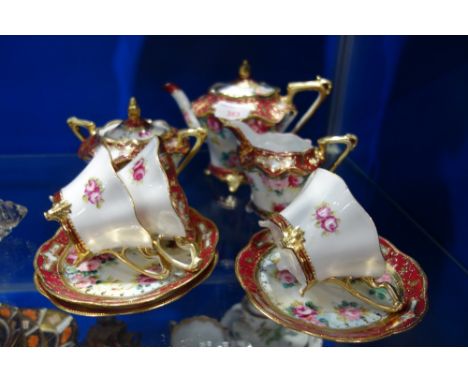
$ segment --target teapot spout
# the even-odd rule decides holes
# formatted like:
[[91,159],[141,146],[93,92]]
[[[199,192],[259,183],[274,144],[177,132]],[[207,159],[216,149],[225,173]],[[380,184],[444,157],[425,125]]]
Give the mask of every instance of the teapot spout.
[[167,83],[164,87],[166,91],[170,93],[177,103],[189,128],[201,128],[200,123],[193,110],[190,101],[184,92],[176,85],[172,83]]

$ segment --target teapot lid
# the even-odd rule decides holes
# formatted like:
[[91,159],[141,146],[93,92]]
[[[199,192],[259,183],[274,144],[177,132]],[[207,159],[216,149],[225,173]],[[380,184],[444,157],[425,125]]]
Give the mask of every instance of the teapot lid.
[[226,97],[233,98],[256,97],[269,97],[279,93],[279,89],[271,86],[263,82],[257,82],[251,79],[250,78],[251,71],[250,70],[250,65],[248,61],[244,59],[239,69],[239,79],[230,83],[220,83],[213,85],[209,92],[222,95]]

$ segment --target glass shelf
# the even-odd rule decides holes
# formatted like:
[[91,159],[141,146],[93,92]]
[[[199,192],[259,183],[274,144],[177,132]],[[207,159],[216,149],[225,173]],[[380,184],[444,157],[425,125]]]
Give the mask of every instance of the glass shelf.
[[[468,337],[464,312],[468,311],[468,272],[396,203],[363,173],[355,163],[348,159],[343,163],[338,172],[345,180],[356,197],[373,218],[381,235],[387,238],[403,251],[418,261],[427,274],[429,282],[429,309],[423,321],[411,331],[400,334],[366,345],[391,346],[421,346],[466,345]],[[228,196],[227,187],[213,178],[203,175],[204,166],[208,163],[208,154],[203,150],[181,175],[180,180],[189,200],[190,205],[214,221],[218,226],[220,233],[218,248],[220,259],[217,267],[209,279],[176,302],[149,312],[117,317],[128,325],[128,331],[141,335],[141,346],[169,346],[171,323],[193,316],[205,315],[219,320],[232,305],[241,301],[244,294],[234,274],[234,260],[239,250],[243,248],[253,233],[259,230],[257,216],[245,210],[249,195],[249,187],[241,187],[236,195],[237,206],[230,210],[221,202],[222,198]],[[32,280],[33,272],[33,259],[37,248],[55,233],[58,224],[45,221],[42,213],[51,206],[48,197],[72,179],[83,168],[84,163],[73,154],[60,155],[0,156],[0,199],[13,201],[27,207],[28,213],[22,222],[0,244],[0,302],[22,307],[54,307],[50,302],[36,291]],[[79,329],[79,343],[83,342],[90,327],[96,323],[96,318],[75,316]],[[344,346],[325,341],[324,346]]]

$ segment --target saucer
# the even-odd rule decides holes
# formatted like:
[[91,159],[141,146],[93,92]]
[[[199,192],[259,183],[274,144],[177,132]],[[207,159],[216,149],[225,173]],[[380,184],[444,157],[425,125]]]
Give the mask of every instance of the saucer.
[[[52,297],[54,301],[75,310],[82,310],[86,312],[103,312],[116,311],[130,313],[134,310],[142,308],[153,309],[161,301],[175,297],[179,298],[182,294],[186,293],[211,272],[217,259],[216,246],[218,239],[218,231],[216,225],[193,209],[190,209],[190,218],[196,232],[196,240],[200,250],[201,265],[198,273],[192,273],[182,270],[172,270],[168,278],[163,280],[156,280],[145,276],[130,268],[109,254],[99,255],[81,263],[78,267],[71,265],[75,255],[75,250],[65,232],[60,228],[53,237],[42,245],[37,252],[34,263],[38,282],[46,297]],[[140,265],[147,267],[151,266],[151,262],[136,250],[129,250],[127,256]],[[184,255],[180,249],[167,247],[167,251],[173,251],[173,255],[180,259]],[[60,256],[66,256],[66,261],[59,262]]]
[[[253,305],[264,314],[277,323],[290,329],[307,334],[339,342],[365,342],[372,341],[411,329],[421,320],[427,309],[427,280],[423,271],[414,260],[400,251],[383,237],[379,239],[382,254],[387,264],[387,272],[377,281],[387,281],[398,287],[403,298],[403,309],[396,313],[388,313],[374,308],[353,296],[337,285],[322,281],[307,291],[302,297],[299,292],[301,286],[292,274],[287,271],[278,272],[276,265],[280,257],[280,252],[274,244],[268,230],[262,230],[253,236],[248,244],[238,255],[236,261],[236,271],[237,277]],[[370,298],[384,304],[392,301],[385,288],[370,288],[363,282],[355,280],[352,286]]]
[[205,271],[201,273],[199,272],[196,277],[175,292],[169,293],[154,301],[152,301],[138,305],[130,306],[110,308],[96,306],[88,308],[83,306],[78,303],[76,304],[61,300],[54,296],[48,294],[41,282],[40,278],[37,273],[34,276],[34,282],[37,289],[43,296],[47,298],[56,306],[62,310],[69,313],[74,314],[91,317],[99,317],[119,315],[140,313],[155,309],[166,305],[179,299],[185,295],[198,285],[206,280],[211,274],[216,266],[218,258],[217,252],[215,254],[213,260]]

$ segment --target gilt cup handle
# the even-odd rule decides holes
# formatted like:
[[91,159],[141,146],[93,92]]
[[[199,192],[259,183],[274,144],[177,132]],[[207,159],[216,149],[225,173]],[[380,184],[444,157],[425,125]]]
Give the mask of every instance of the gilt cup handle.
[[322,160],[324,160],[326,156],[326,150],[328,145],[333,144],[340,144],[345,145],[345,149],[343,151],[336,160],[331,166],[329,170],[333,172],[343,161],[356,146],[357,146],[358,140],[357,136],[353,134],[347,134],[343,136],[322,137],[318,140],[319,154]]
[[319,92],[315,100],[306,112],[297,123],[291,131],[293,133],[297,133],[313,115],[325,99],[331,92],[332,88],[332,83],[327,79],[317,76],[316,80],[304,82],[296,82],[288,84],[287,90],[287,94],[285,98],[285,102],[291,105],[296,94],[305,91],[312,91]]
[[96,135],[97,131],[95,123],[91,121],[75,118],[77,117],[72,117],[68,118],[67,123],[72,131],[78,139],[82,142],[87,138],[82,134],[81,129],[85,129],[87,130],[90,137]]
[[177,134],[178,144],[182,144],[182,140],[188,137],[188,138],[192,137],[196,139],[192,147],[188,153],[183,159],[176,170],[178,176],[181,172],[188,164],[198,152],[206,139],[207,135],[207,129],[200,127],[196,128],[190,128],[182,130],[179,130]]

